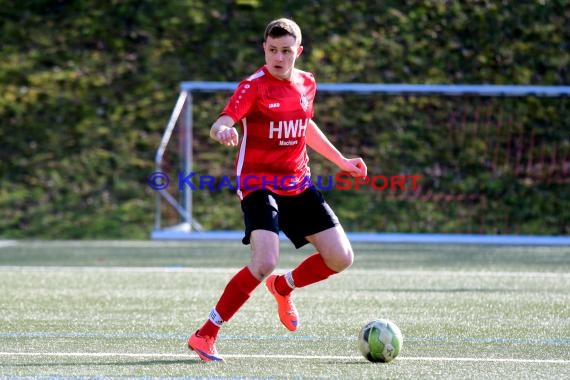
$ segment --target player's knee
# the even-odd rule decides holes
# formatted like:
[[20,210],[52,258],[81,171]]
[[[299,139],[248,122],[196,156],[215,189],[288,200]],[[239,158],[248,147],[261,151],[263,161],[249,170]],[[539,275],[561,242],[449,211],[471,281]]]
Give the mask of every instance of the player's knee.
[[340,272],[348,268],[352,265],[354,259],[354,255],[353,251],[351,247],[344,247],[337,251],[334,255],[331,255],[329,260],[325,260],[325,262],[329,268],[337,272]]
[[340,265],[342,266],[342,270],[344,270],[348,268],[353,264],[354,258],[354,254],[351,247],[346,248],[340,258]]
[[264,259],[255,262],[251,269],[252,269],[252,273],[257,279],[262,279],[266,277],[273,272],[277,265],[277,259],[274,257],[268,257]]

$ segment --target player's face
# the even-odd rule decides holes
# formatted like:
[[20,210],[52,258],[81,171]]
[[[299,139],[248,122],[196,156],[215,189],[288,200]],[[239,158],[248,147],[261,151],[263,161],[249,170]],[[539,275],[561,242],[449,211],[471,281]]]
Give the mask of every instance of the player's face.
[[301,54],[303,47],[296,44],[295,37],[287,35],[282,37],[274,38],[268,36],[267,39],[263,44],[266,64],[269,71],[273,76],[279,79],[286,80],[290,80],[297,57]]

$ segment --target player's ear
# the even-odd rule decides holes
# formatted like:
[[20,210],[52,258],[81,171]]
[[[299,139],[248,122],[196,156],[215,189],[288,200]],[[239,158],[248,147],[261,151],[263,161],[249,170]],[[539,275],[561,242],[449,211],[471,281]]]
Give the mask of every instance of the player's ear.
[[297,56],[298,58],[301,54],[303,50],[303,46],[302,45],[298,46],[297,51],[296,57]]

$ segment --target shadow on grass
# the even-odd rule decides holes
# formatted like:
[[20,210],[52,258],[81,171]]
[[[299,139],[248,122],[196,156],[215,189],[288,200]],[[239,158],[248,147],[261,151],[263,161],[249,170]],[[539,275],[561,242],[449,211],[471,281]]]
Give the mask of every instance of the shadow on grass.
[[362,360],[354,360],[340,361],[334,360],[336,361],[328,361],[327,364],[334,365],[340,365],[338,364],[347,365],[356,365],[360,366],[364,365],[369,366],[380,366],[384,367],[391,366],[395,365],[395,362],[393,361],[389,363],[375,362],[371,362],[363,358]]

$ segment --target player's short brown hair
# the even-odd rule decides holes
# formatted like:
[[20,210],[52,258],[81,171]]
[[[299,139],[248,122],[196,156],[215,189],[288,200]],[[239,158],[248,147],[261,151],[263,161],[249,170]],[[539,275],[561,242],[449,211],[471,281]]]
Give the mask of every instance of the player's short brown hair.
[[301,30],[299,25],[290,19],[286,18],[280,18],[272,21],[268,24],[265,30],[264,37],[264,41],[266,41],[268,36],[274,38],[283,37],[281,36],[290,35],[294,37],[297,44],[301,46],[302,38]]

